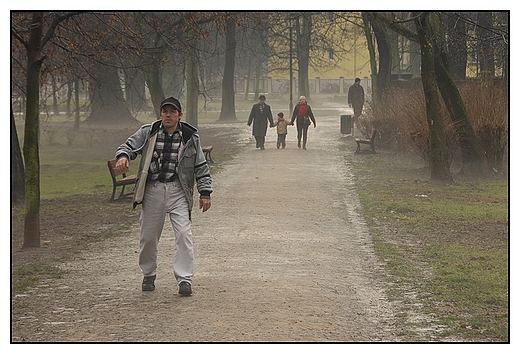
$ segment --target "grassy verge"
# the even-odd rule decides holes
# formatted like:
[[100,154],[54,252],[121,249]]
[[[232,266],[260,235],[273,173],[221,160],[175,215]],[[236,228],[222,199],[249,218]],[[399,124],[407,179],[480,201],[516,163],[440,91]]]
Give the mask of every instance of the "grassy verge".
[[447,184],[430,181],[428,169],[418,159],[412,160],[383,151],[376,154],[347,155],[346,160],[352,167],[356,185],[373,238],[376,254],[385,263],[389,297],[399,305],[400,311],[399,315],[405,339],[409,341],[456,341],[509,342],[508,287],[508,181],[506,176],[494,176],[484,180],[463,181]]

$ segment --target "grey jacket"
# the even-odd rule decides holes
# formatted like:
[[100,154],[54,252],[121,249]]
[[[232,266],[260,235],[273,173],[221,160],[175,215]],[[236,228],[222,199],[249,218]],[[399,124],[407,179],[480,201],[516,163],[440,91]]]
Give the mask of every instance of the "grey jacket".
[[[212,181],[209,171],[209,167],[205,158],[196,128],[185,122],[179,122],[180,128],[182,132],[182,140],[179,152],[179,159],[178,170],[179,180],[184,191],[190,211],[192,210],[193,202],[194,183],[197,182],[197,188],[201,198],[209,198],[213,190],[211,185]],[[157,135],[161,122],[162,121],[158,120],[151,124],[145,124],[122,144],[118,148],[116,154],[116,161],[125,155],[130,160],[136,159],[138,155],[142,155],[137,175],[136,185],[133,200],[133,208],[142,203],[149,169]]]

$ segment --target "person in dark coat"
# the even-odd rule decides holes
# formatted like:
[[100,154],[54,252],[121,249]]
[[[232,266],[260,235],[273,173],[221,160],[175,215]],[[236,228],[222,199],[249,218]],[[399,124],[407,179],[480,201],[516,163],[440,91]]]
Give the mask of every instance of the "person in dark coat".
[[256,140],[256,148],[261,148],[259,149],[264,150],[265,138],[268,126],[267,124],[268,120],[270,124],[269,127],[274,127],[274,123],[272,114],[270,106],[265,103],[266,99],[265,95],[259,95],[259,103],[254,104],[251,110],[247,124],[250,126],[253,124],[252,133]]
[[353,108],[354,112],[354,121],[357,127],[358,125],[358,119],[361,114],[365,99],[364,94],[364,90],[360,83],[360,78],[356,78],[354,84],[349,88],[348,95],[348,101],[349,107]]
[[316,129],[316,121],[311,108],[308,104],[305,96],[299,96],[299,102],[294,108],[291,120],[291,125],[293,125],[296,119],[297,132],[298,146],[299,149],[302,146],[301,141],[303,137],[303,149],[306,150],[307,136],[308,128],[312,122]]

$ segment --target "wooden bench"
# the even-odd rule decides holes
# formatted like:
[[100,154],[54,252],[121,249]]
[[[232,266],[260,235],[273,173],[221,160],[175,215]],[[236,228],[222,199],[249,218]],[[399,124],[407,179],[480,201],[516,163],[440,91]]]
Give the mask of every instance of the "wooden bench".
[[370,145],[372,152],[375,153],[374,141],[377,133],[377,129],[373,129],[371,134],[370,139],[365,139],[355,138],[355,141],[357,145],[357,147],[354,154],[358,154],[361,150],[361,144],[366,144]]
[[204,152],[206,160],[207,161],[210,163],[214,163],[213,159],[212,161],[211,153],[213,149],[213,146],[205,146],[203,147],[202,148],[203,153]]
[[[110,201],[114,201],[114,198],[117,187],[122,187],[121,193],[118,198],[125,196],[124,192],[127,185],[134,185],[138,176],[134,175],[126,176],[126,173],[117,173],[115,170],[116,160],[107,160],[107,165],[110,172],[113,184],[113,188],[112,195]],[[116,178],[122,174],[122,178],[118,179]],[[130,195],[133,194],[133,190],[131,193],[127,193],[126,195]]]

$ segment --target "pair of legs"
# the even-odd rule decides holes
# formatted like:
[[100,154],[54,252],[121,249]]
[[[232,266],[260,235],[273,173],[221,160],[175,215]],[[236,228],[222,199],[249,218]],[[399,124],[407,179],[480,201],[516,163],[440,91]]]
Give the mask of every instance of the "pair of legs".
[[255,135],[256,144],[256,148],[261,148],[263,151],[264,147],[265,141],[265,136],[257,136]]
[[191,227],[190,214],[186,198],[179,181],[165,183],[157,182],[151,182],[147,183],[142,206],[142,210],[140,218],[140,225],[141,229],[140,240],[139,265],[145,277],[155,275],[157,267],[158,244],[163,228],[166,214],[168,214],[175,234],[175,244],[173,256],[173,265],[175,277],[178,283],[184,281],[191,284],[194,273],[194,254]]
[[277,147],[279,149],[281,145],[282,149],[285,149],[286,145],[286,135],[288,134],[278,134]]
[[363,105],[352,105],[352,106],[354,113],[354,121],[356,128],[359,128],[359,119],[358,119],[362,112]]
[[305,121],[299,122],[301,121],[297,120],[297,132],[298,144],[298,148],[302,147],[301,146],[301,141],[303,137],[303,149],[306,149],[307,135],[309,125],[304,122]]

